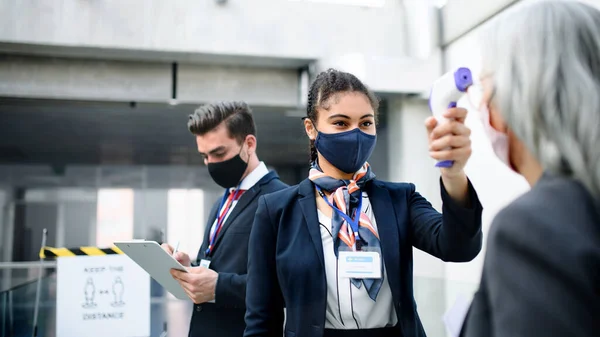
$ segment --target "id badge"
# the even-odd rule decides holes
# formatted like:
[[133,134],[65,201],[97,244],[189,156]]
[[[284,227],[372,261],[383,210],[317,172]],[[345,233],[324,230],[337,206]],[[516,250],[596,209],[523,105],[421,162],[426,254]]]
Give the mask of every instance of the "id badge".
[[360,251],[339,250],[338,268],[340,277],[346,278],[367,279],[379,279],[382,277],[381,272],[382,267],[380,250],[375,248],[362,247],[364,248]]
[[207,259],[202,259],[199,266],[202,267],[206,268],[208,269],[210,265],[211,261]]

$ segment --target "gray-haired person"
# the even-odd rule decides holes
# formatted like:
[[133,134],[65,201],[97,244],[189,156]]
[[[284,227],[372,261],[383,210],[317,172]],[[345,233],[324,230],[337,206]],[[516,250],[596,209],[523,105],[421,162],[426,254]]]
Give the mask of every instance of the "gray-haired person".
[[480,109],[494,149],[499,158],[528,181],[533,188],[499,212],[492,223],[480,286],[462,328],[461,336],[508,337],[600,336],[600,63],[600,10],[575,1],[544,1],[519,6],[498,17],[483,40],[482,103]]

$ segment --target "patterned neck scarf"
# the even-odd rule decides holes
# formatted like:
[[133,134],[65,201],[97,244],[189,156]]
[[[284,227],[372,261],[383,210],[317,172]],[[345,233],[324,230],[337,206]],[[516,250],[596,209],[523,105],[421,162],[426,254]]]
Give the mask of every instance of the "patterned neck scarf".
[[[351,180],[341,180],[325,175],[315,161],[309,173],[309,179],[322,190],[331,193],[328,199],[329,203],[349,217],[353,219],[362,197],[362,190],[367,182],[372,180],[376,177],[372,172],[369,164],[365,163],[361,169],[355,173]],[[343,245],[348,247],[352,250],[360,250],[361,246],[366,246],[370,248],[380,248],[379,237],[363,207],[360,214],[359,229],[359,236],[362,242],[356,242],[355,236],[350,225],[334,208],[332,215],[332,232],[335,257],[339,257],[339,248]],[[352,284],[358,288],[364,284],[371,299],[375,301],[379,291],[383,282],[383,271],[381,279],[351,279]]]

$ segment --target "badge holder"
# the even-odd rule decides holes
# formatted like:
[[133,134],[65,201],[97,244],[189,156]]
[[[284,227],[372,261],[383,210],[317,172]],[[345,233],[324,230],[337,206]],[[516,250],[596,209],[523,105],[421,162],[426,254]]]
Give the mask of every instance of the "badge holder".
[[338,254],[338,262],[339,276],[343,278],[368,279],[380,279],[382,275],[381,249],[377,247],[369,247],[365,245],[361,247],[361,251],[356,251],[347,246],[343,247],[339,247]]
[[210,262],[210,258],[203,258],[205,259],[201,259],[199,266],[202,267],[206,268],[208,269],[210,265],[211,261]]

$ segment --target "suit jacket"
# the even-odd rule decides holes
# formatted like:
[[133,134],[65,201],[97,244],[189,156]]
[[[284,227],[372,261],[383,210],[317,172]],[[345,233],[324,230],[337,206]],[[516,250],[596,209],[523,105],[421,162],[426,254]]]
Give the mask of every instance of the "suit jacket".
[[[206,303],[194,306],[189,333],[190,337],[241,337],[245,327],[244,320],[246,285],[248,241],[258,203],[258,198],[263,195],[283,189],[288,186],[280,181],[278,176],[275,172],[271,171],[256,184],[242,195],[228,217],[216,239],[214,251],[211,259],[210,268],[219,273],[216,286],[215,303]],[[210,231],[220,205],[220,199],[213,206],[208,219],[203,242],[198,255],[198,260],[204,258],[209,242]]]
[[[324,333],[327,294],[323,252],[316,205],[315,187],[308,178],[298,185],[260,198],[257,212],[250,239],[247,292],[246,303],[247,308],[245,337],[281,336],[283,325],[283,308],[285,303],[286,311],[285,337],[321,337]],[[399,322],[399,337],[426,336],[417,313],[413,295],[412,246],[416,247],[445,261],[469,261],[477,255],[481,248],[481,219],[482,207],[473,188],[469,183],[469,190],[472,207],[467,209],[456,204],[442,187],[443,215],[436,211],[426,199],[416,192],[413,184],[401,183],[391,183],[375,180],[368,183],[364,189],[368,194],[377,223],[383,257]]]
[[488,238],[488,244],[480,287],[474,298],[461,332],[461,336],[510,337],[529,337],[600,336],[600,222],[599,205],[580,184],[572,180],[544,174],[532,190],[523,195],[497,214],[492,224]]

